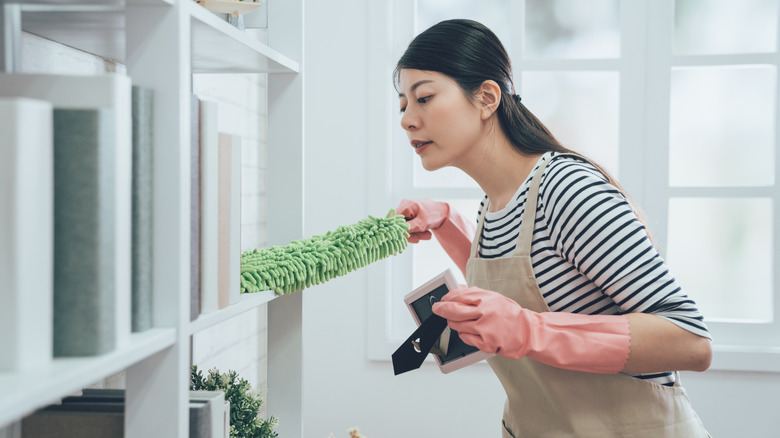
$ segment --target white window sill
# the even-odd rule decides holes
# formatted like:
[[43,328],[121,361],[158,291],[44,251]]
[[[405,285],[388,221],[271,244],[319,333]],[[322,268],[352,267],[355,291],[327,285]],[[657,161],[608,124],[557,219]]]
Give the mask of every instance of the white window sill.
[[731,345],[721,345],[715,344],[713,347],[713,359],[710,370],[729,371],[770,372],[780,372],[780,347],[743,346]]

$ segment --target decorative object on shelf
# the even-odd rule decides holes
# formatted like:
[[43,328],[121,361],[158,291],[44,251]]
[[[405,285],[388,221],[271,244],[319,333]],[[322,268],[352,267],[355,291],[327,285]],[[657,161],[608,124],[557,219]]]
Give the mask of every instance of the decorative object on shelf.
[[241,289],[243,293],[273,290],[278,294],[288,294],[316,284],[320,284],[392,255],[401,253],[408,245],[407,239],[409,226],[402,215],[395,215],[395,210],[390,210],[386,218],[377,218],[370,216],[353,225],[340,226],[334,231],[307,239],[294,241],[285,246],[275,246],[259,250],[248,251],[241,255]]
[[191,369],[190,390],[195,391],[224,391],[226,400],[230,405],[230,438],[254,437],[261,438],[273,438],[278,437],[278,433],[274,431],[278,421],[275,417],[264,419],[259,417],[258,413],[263,401],[259,394],[251,388],[249,382],[238,376],[235,371],[230,370],[226,373],[222,373],[213,368],[208,371],[208,377],[204,378],[203,374],[194,364]]
[[[362,435],[357,427],[348,430],[349,436],[349,438],[368,438],[364,435]],[[331,433],[328,437],[329,438],[336,438],[334,434]]]
[[249,1],[227,0],[197,0],[197,3],[212,12],[229,14],[233,16],[243,15],[252,12],[261,5],[261,1]]
[[208,10],[221,16],[229,23],[240,30],[244,30],[244,26],[243,15],[252,12],[262,4],[258,1],[220,0],[196,0],[196,2]]

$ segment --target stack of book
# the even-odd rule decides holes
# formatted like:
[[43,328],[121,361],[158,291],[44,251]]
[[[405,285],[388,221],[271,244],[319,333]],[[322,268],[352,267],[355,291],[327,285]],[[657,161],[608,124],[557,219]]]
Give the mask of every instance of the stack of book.
[[[60,404],[49,405],[24,418],[21,429],[22,438],[120,438],[124,436],[125,406],[125,391],[120,389],[84,389],[81,395],[64,398]],[[189,429],[191,438],[229,438],[229,430],[230,404],[225,400],[223,391],[189,391]]]
[[[137,228],[132,215],[133,124],[131,83],[127,76],[118,74],[85,76],[30,74],[1,74],[0,79],[0,97],[7,103],[3,108],[4,131],[19,134],[2,137],[0,149],[18,159],[4,163],[2,197],[12,199],[2,207],[8,208],[15,220],[0,223],[0,259],[16,261],[8,267],[11,281],[3,284],[3,296],[11,296],[12,314],[38,317],[10,319],[10,327],[0,327],[4,342],[51,347],[47,357],[99,355],[120,348],[128,342],[132,327],[132,295],[139,292],[132,287],[132,233]],[[27,353],[16,351],[20,359],[9,360],[18,364]],[[138,188],[150,197],[151,188]],[[135,265],[151,264],[148,258]],[[27,327],[34,320],[38,329]],[[37,105],[38,110],[32,112],[31,105]]]
[[[92,75],[0,74],[0,195],[0,296],[5,298],[0,315],[0,371],[11,371],[47,364],[54,357],[93,356],[108,353],[126,345],[132,332],[140,332],[153,327],[154,136],[153,91],[133,85],[128,76],[121,74]],[[241,137],[218,132],[218,104],[192,96],[191,187],[191,319],[237,302],[240,294]]]

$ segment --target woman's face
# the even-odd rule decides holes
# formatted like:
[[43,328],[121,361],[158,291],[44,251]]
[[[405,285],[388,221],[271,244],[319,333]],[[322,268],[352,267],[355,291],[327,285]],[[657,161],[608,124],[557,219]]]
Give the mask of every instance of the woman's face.
[[478,143],[483,134],[484,125],[480,109],[469,100],[455,81],[446,75],[437,72],[409,69],[402,69],[399,75],[399,86],[400,108],[402,113],[401,124],[410,141],[410,145],[420,157],[424,168],[430,172],[446,166],[460,167],[459,164],[469,150]]

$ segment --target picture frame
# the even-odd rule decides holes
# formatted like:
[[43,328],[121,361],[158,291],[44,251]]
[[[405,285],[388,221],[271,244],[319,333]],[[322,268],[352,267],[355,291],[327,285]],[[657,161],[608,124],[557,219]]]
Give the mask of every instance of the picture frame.
[[[440,301],[443,296],[451,290],[460,287],[451,270],[447,269],[422,285],[413,290],[404,297],[404,301],[415,322],[418,327],[429,317],[433,314],[432,307],[433,303]],[[465,343],[461,340],[456,331],[447,329],[434,347],[447,353],[443,356],[432,351],[432,355],[442,373],[446,374],[489,358],[496,355],[492,353],[485,353],[472,346]],[[447,339],[447,333],[449,338],[447,348],[442,350],[440,343],[442,339]]]

